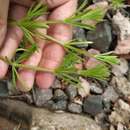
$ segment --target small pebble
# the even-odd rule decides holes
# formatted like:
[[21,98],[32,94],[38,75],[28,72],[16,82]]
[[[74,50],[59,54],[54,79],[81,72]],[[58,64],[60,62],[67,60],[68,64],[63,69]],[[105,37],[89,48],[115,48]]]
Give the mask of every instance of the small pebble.
[[112,41],[112,31],[111,26],[108,21],[104,21],[106,22],[102,22],[98,24],[97,23],[96,29],[93,31],[88,31],[87,36],[87,40],[95,42],[93,43],[95,44],[90,45],[93,46],[91,47],[98,50],[102,52],[107,52],[109,49],[111,45]]
[[74,103],[69,103],[68,106],[68,111],[72,112],[73,113],[81,113],[82,111],[82,106],[78,104]]
[[[86,34],[84,29],[77,27],[76,26],[73,30],[73,35],[74,33],[73,38],[77,40],[86,41]],[[84,48],[88,47],[88,44],[83,44],[85,45],[81,44],[83,45],[77,45],[78,48]]]
[[61,82],[57,79],[56,79],[51,87],[54,89],[57,89],[60,88],[58,89],[62,88]]
[[130,83],[127,79],[127,78],[123,76],[119,77],[121,76],[114,76],[111,81],[111,84],[117,91],[119,93],[125,97],[127,99],[128,96],[129,98],[130,94]]
[[114,102],[118,99],[119,95],[117,93],[114,89],[113,87],[109,86],[108,87],[103,94],[103,97],[104,101],[109,102],[111,101]]
[[0,81],[0,97],[4,97],[9,96],[8,88],[7,83],[6,81]]
[[70,85],[66,87],[65,90],[65,91],[71,101],[72,100],[77,96],[77,90],[76,86]]
[[103,101],[104,109],[105,112],[111,112],[111,106],[112,106],[111,102],[105,101]]
[[64,93],[65,92],[60,89],[56,89],[54,92],[53,100],[57,101],[62,100],[67,100],[68,97],[66,97],[68,96]]
[[124,101],[120,99],[119,101],[118,99],[118,104],[121,109],[122,110],[126,111],[130,113],[130,105],[125,102]]
[[37,106],[44,106],[44,102],[45,103],[50,100],[53,96],[52,91],[52,89],[46,89],[48,90],[42,89],[38,89],[40,88],[35,87],[35,92],[33,93],[34,101]]
[[109,130],[116,130],[113,125],[111,125]]
[[54,104],[56,103],[52,100],[47,101],[46,103],[44,103],[43,107],[50,109],[52,109],[53,104]]
[[56,102],[53,104],[51,109],[54,110],[66,110],[67,108],[67,101],[65,100],[61,100],[57,102]]
[[97,115],[97,114],[102,112],[103,110],[102,96],[98,96],[100,95],[96,96],[90,96],[87,98],[85,98],[83,106],[83,110],[84,112],[89,114],[93,116]]
[[73,101],[75,103],[81,105],[83,104],[83,99],[80,97],[75,97]]
[[108,122],[106,121],[108,117],[107,117],[106,113],[103,112],[98,114],[95,116],[95,120],[99,125],[100,123],[100,127],[101,126],[103,130],[108,130],[108,126],[109,126]]
[[90,93],[90,85],[88,81],[82,78],[80,78],[81,84],[80,88],[79,86],[78,89],[78,94],[83,98],[89,95]]
[[114,111],[112,111],[110,116],[109,117],[109,121],[113,124],[117,124],[119,122],[124,122],[123,118],[122,117],[118,112]]
[[118,130],[124,130],[124,128],[123,124],[119,123],[118,122],[117,129]]
[[90,91],[93,93],[98,94],[102,94],[103,92],[104,91],[100,88],[94,83],[90,84],[91,88],[90,86]]
[[120,60],[120,64],[118,65],[113,65],[112,71],[115,76],[121,76],[127,73],[128,69],[129,69],[128,64],[128,63],[125,59],[121,58]]

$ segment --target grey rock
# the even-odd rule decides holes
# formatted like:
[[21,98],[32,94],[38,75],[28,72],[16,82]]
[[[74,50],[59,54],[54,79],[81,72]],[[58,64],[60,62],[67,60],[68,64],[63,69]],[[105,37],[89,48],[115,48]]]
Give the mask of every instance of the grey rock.
[[54,89],[58,89],[59,87],[59,90],[62,86],[61,87],[61,82],[57,79],[56,79],[51,87]]
[[106,112],[111,112],[112,103],[109,101],[107,101],[103,100],[104,110]]
[[56,89],[54,92],[53,100],[54,99],[56,101],[63,100],[67,100],[68,96],[67,98],[67,95],[64,93],[65,92],[60,89]]
[[45,89],[40,89],[36,87],[35,90],[34,94],[33,92],[34,101],[37,106],[44,106],[44,102],[45,103],[50,100],[53,96],[52,90],[51,89],[43,90]]
[[0,81],[0,97],[4,97],[9,96],[8,86],[7,85],[7,81]]
[[68,111],[72,112],[73,113],[81,113],[82,111],[82,106],[78,104],[74,103],[69,103],[68,106]]
[[121,41],[124,40],[128,39],[128,38],[130,35],[130,24],[129,17],[125,17],[119,10],[113,17],[113,20],[112,18],[114,28],[115,28],[119,38]]
[[126,79],[127,78],[123,76],[119,77],[116,76],[115,78],[114,76],[111,82],[111,85],[114,86],[115,90],[126,98],[128,98],[130,95],[130,82]]
[[90,86],[90,91],[93,93],[98,94],[102,94],[103,92],[103,90],[94,83],[90,84],[91,88]]
[[52,108],[50,109],[55,110],[66,110],[67,108],[67,101],[65,100],[61,100],[59,101],[58,101],[53,104],[52,103]]
[[45,102],[43,106],[44,107],[50,110],[52,109],[53,104],[54,104],[56,103],[52,100],[48,100],[50,101]]
[[117,93],[114,89],[113,87],[109,86],[108,87],[103,94],[103,97],[104,101],[109,102],[111,101],[114,102],[118,99],[119,95]]
[[95,121],[101,126],[103,130],[108,130],[109,123],[108,125],[107,118],[108,118],[106,114],[106,113],[103,112],[98,114],[95,116]]
[[[86,37],[85,30],[81,28],[77,27],[75,27],[73,31],[73,35],[74,33],[73,38],[80,41],[81,39],[81,41],[85,41],[86,39]],[[85,48],[89,46],[86,44],[84,45],[83,45],[78,46],[80,45],[76,46],[80,48],[84,47]]]
[[35,103],[34,102],[34,101],[31,94],[29,93],[24,93],[26,94],[15,95],[11,95],[10,98],[23,101],[28,103],[29,104]]
[[122,76],[126,74],[129,68],[127,60],[123,59],[124,58],[120,58],[120,64],[116,65],[113,65],[112,69],[112,73],[116,76]]
[[8,90],[9,91],[9,95],[17,95],[21,94],[21,92],[17,90],[16,86],[14,86],[10,80],[5,81],[7,82]]
[[118,123],[121,123],[125,125],[125,126],[129,126],[130,112],[130,105],[121,99],[119,100],[114,104],[114,109],[113,107],[114,112],[113,110],[109,116],[109,120],[113,125],[117,126]]
[[71,85],[70,85],[66,87],[65,91],[71,101],[72,100],[77,96],[77,88],[75,86]]
[[[25,103],[15,100],[3,99],[1,100],[0,101],[0,117],[2,113],[3,114],[6,114],[4,115],[10,122],[10,117],[14,117],[12,118],[18,117],[16,118],[20,120],[17,120],[17,127],[20,123],[22,119],[22,125],[24,121],[29,120],[27,125],[30,127],[26,129],[29,130],[67,130],[102,130],[101,128],[94,120],[87,116],[80,115],[68,113],[67,112],[63,113],[58,113],[52,112],[42,108],[43,109],[30,106]],[[3,129],[7,128],[8,123],[3,124],[0,118],[0,127],[2,124],[3,128],[2,126]],[[9,130],[14,128],[10,126]],[[3,109],[3,105],[4,107],[6,109]],[[21,129],[23,130],[22,127]],[[10,123],[12,123],[11,121]]]
[[96,29],[95,31],[88,31],[87,36],[87,40],[95,42],[91,45],[94,49],[96,49],[102,52],[106,52],[108,51],[112,41],[112,35],[111,31],[112,31],[110,24],[106,21],[107,22],[104,22],[97,24]]
[[103,110],[102,96],[98,96],[100,95],[96,96],[92,95],[94,96],[90,96],[87,98],[85,98],[83,106],[83,110],[84,112],[89,114],[93,116],[97,115],[97,114],[102,112]]
[[96,122],[88,117],[87,116],[83,116],[76,114],[64,113],[60,113],[60,114],[48,111],[43,109],[39,110],[38,109],[34,109],[33,112],[33,116],[31,130],[33,130],[32,128],[37,126],[37,127],[39,126],[40,128],[36,130],[102,130],[100,126],[98,126]]

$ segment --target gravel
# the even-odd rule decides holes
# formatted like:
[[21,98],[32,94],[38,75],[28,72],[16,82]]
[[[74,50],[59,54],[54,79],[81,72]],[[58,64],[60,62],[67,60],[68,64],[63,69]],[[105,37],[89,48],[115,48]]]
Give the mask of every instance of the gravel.
[[65,91],[69,98],[69,100],[73,100],[77,95],[77,90],[76,86],[70,85],[66,87]]
[[82,113],[82,106],[78,104],[74,103],[69,103],[68,106],[68,111],[74,113]]
[[102,94],[103,92],[103,90],[94,83],[90,84],[91,88],[90,86],[90,91],[93,93],[98,94]]
[[44,106],[45,103],[50,100],[53,96],[52,89],[46,89],[48,90],[43,89],[35,88],[35,90],[33,94],[35,104],[37,105],[35,106]]
[[66,97],[68,96],[64,93],[65,92],[60,89],[56,89],[54,92],[53,100],[57,101],[62,100],[67,100],[68,97]]
[[98,50],[102,52],[106,52],[108,51],[110,46],[111,46],[112,40],[112,32],[111,32],[112,30],[110,25],[109,22],[105,21],[105,22],[100,23],[96,26],[96,30],[92,31],[88,31],[87,36],[87,40],[92,41],[95,43],[91,45],[92,47],[93,48]]
[[102,98],[101,96],[95,96],[93,95],[89,96],[87,99],[86,97],[83,105],[83,110],[84,112],[89,114],[93,116],[94,116],[103,111],[103,107]]
[[114,102],[118,99],[119,95],[117,93],[114,89],[113,87],[109,86],[108,87],[103,94],[103,97],[104,101],[109,102],[111,101]]

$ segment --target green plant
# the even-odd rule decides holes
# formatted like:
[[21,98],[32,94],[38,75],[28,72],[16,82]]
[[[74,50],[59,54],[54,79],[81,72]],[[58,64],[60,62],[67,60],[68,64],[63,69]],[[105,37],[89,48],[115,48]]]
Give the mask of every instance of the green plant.
[[[26,16],[22,19],[18,21],[12,20],[11,23],[13,26],[17,26],[21,28],[24,33],[24,38],[22,43],[21,44],[20,48],[18,48],[16,52],[18,56],[13,59],[14,60],[9,60],[8,57],[0,57],[0,59],[7,63],[8,64],[12,67],[12,80],[14,85],[16,85],[16,79],[17,79],[23,84],[21,85],[25,85],[22,79],[21,80],[17,71],[18,68],[30,69],[36,71],[50,72],[54,74],[58,77],[64,80],[69,83],[76,84],[80,84],[79,76],[94,78],[100,80],[105,80],[109,77],[110,73],[110,65],[116,64],[120,63],[116,56],[111,55],[110,53],[102,54],[95,55],[91,54],[85,50],[84,50],[77,48],[77,45],[92,44],[92,42],[88,41],[82,41],[74,40],[76,39],[66,42],[60,41],[48,35],[39,33],[36,29],[42,28],[46,29],[48,28],[50,24],[58,23],[62,23],[69,24],[73,26],[77,26],[83,28],[91,30],[94,29],[94,26],[84,24],[80,21],[85,20],[95,20],[99,22],[103,20],[104,14],[102,10],[98,8],[94,10],[92,10],[84,9],[86,0],[79,8],[76,13],[72,16],[64,20],[54,21],[44,21],[44,22],[37,19],[40,16],[47,13],[47,7],[46,5],[38,4],[37,5],[30,8]],[[58,68],[55,70],[51,70],[44,68],[37,67],[21,64],[25,60],[36,51],[37,51],[37,45],[35,42],[34,37],[37,37],[53,41],[63,46],[67,52],[67,55],[65,56],[63,64]],[[80,70],[76,69],[75,64],[83,61],[83,56],[87,56],[98,60],[103,63],[93,68]],[[28,43],[30,47],[31,46],[30,48],[26,49],[24,45]]]
[[112,8],[115,10],[119,9],[123,7],[124,7],[124,0],[112,0],[111,3]]

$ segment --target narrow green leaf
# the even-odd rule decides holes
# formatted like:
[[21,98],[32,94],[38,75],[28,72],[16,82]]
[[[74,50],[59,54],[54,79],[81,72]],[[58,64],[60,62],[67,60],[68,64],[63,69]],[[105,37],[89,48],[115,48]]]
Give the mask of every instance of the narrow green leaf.
[[119,64],[119,58],[118,60],[117,56],[115,56],[107,54],[97,54],[99,55],[95,55],[95,58],[100,61],[107,63],[111,65],[115,64]]
[[80,75],[87,78],[87,77],[94,78],[100,80],[106,80],[110,75],[110,73],[108,67],[107,67],[104,65],[102,64],[100,64],[95,67],[90,69],[84,70],[80,70],[79,73]]
[[116,10],[123,7],[124,3],[124,0],[112,0],[111,3],[112,8]]
[[17,64],[18,63],[24,62],[23,61],[28,59],[34,52],[35,54],[35,52],[37,49],[38,48],[36,44],[32,44],[30,48],[29,48],[20,55],[16,60]]

